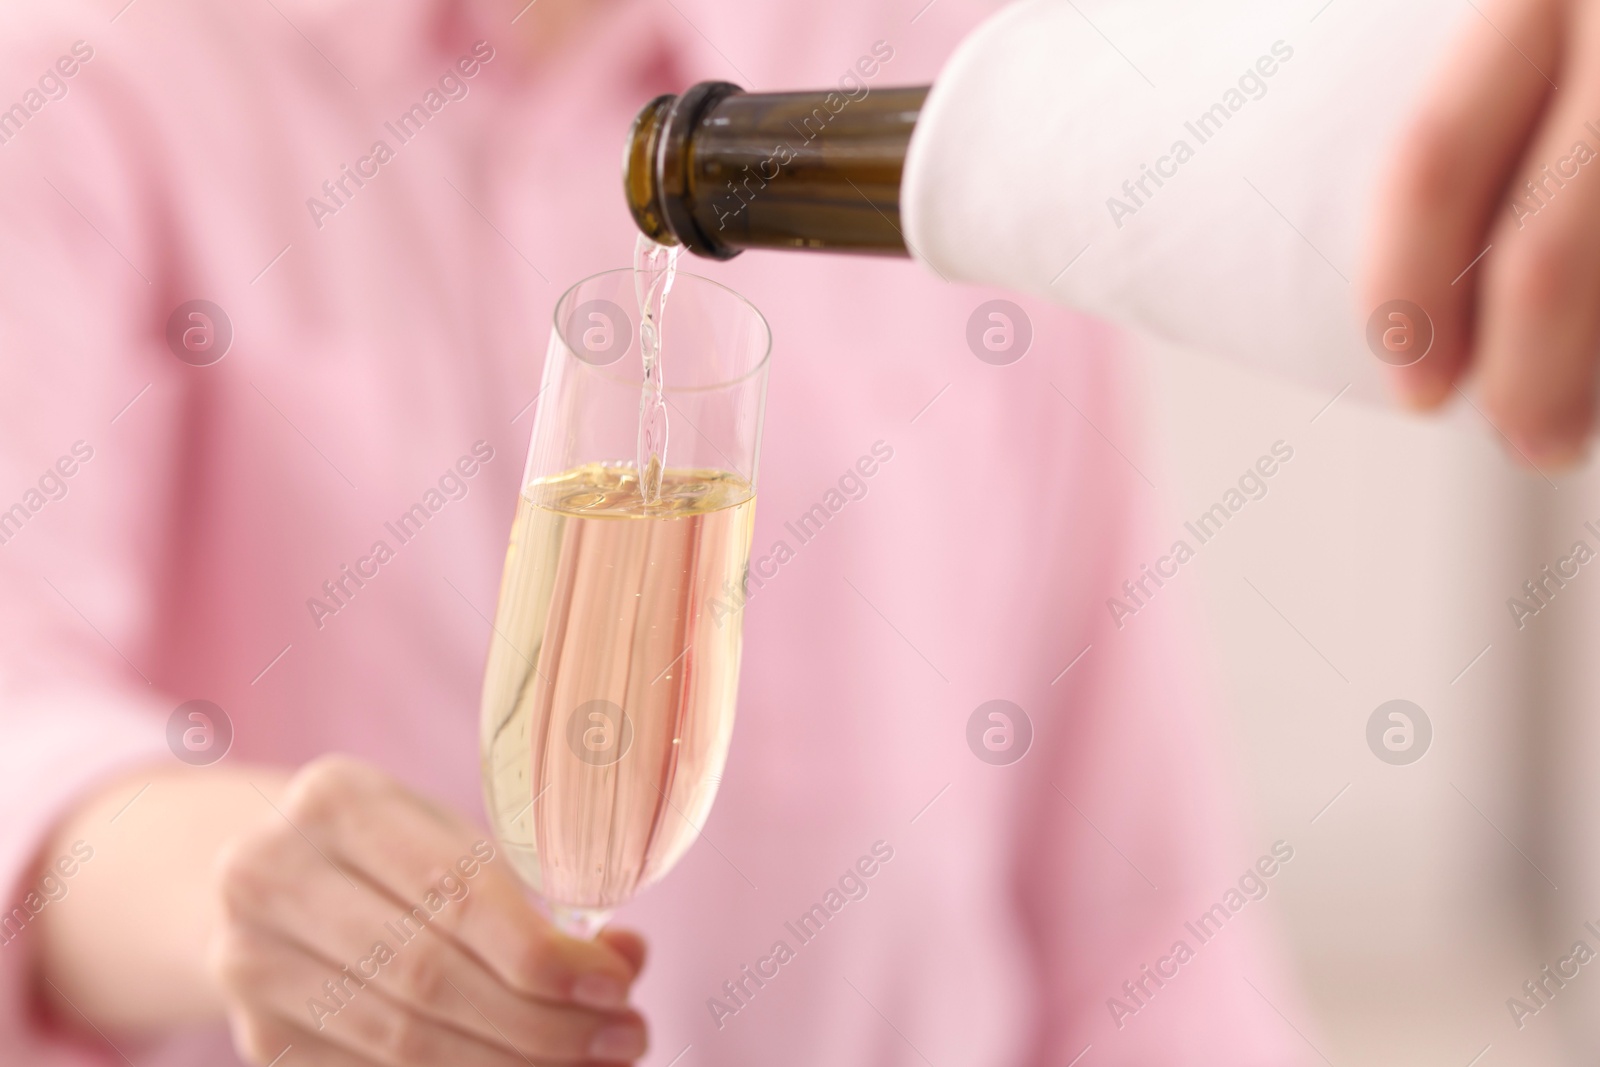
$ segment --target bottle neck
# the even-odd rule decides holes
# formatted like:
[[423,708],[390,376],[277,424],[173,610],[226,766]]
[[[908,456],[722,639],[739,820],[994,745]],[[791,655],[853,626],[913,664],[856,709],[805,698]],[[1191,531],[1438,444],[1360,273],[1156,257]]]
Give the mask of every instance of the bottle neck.
[[909,141],[928,87],[860,89],[858,96],[832,91],[752,95],[727,82],[704,82],[677,96],[661,96],[645,107],[633,124],[625,157],[624,184],[631,211],[642,232],[662,243],[677,243],[704,257],[727,259],[747,248],[788,248],[907,256],[899,215],[900,182]]

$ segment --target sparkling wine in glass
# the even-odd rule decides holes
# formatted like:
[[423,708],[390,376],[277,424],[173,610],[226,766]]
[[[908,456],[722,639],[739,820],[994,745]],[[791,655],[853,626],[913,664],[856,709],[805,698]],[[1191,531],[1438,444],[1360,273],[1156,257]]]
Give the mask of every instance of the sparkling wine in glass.
[[564,931],[592,937],[615,908],[669,871],[697,837],[716,795],[733,727],[741,647],[743,590],[750,546],[770,335],[756,308],[729,289],[695,275],[677,275],[656,372],[666,372],[662,393],[674,430],[655,485],[640,485],[639,419],[647,371],[640,357],[635,271],[625,268],[586,278],[559,299],[503,580],[485,678],[481,715],[483,772],[488,812],[504,851]]

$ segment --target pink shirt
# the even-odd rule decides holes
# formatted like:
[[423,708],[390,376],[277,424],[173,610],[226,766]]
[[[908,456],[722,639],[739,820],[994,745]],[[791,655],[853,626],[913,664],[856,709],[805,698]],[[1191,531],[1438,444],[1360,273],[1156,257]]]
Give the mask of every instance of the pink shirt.
[[[717,0],[618,0],[595,15],[542,71],[519,60],[515,4],[450,0],[274,0],[273,4],[103,0],[7,10],[1,35],[0,128],[0,537],[0,872],[20,899],[47,829],[87,788],[132,764],[168,761],[167,716],[191,698],[221,705],[236,730],[229,759],[295,764],[332,750],[355,754],[478,816],[477,696],[553,301],[576,278],[627,262],[634,235],[619,190],[619,151],[629,119],[649,96],[718,75],[763,90],[830,85],[882,40],[894,51],[870,85],[927,83],[955,41],[992,5],[969,1],[739,4]],[[993,367],[967,348],[967,317],[993,293],[951,288],[907,262],[754,253],[690,268],[735,285],[768,314],[775,337],[755,542],[757,558],[785,539],[794,553],[750,600],[738,727],[720,796],[699,843],[669,877],[621,913],[654,947],[637,999],[652,1023],[651,1064],[1009,1065],[1118,1064],[1285,1064],[1306,1051],[1279,1011],[1307,1026],[1256,947],[1260,908],[1230,891],[1290,825],[1235,835],[1217,781],[1180,578],[1118,629],[1105,602],[1173,539],[1134,463],[1139,433],[1106,332],[1031,302],[1033,346],[1020,363]],[[42,1064],[121,1063],[107,1046],[50,1033],[27,999],[30,929],[0,945],[0,1062]],[[180,362],[164,336],[172,310],[194,298],[217,302],[232,322],[231,350],[210,367]],[[973,710],[997,698],[1024,708],[1034,735],[1021,761],[994,766],[968,746]],[[121,1044],[140,1067],[235,1062],[221,1026],[154,1045]],[[804,544],[786,528],[874,450],[882,461]],[[396,551],[334,615],[307,605],[382,538]],[[398,545],[384,526],[418,503],[435,504],[422,531]],[[803,941],[785,923],[837,902],[821,932]],[[1185,926],[1221,901],[1227,923],[1204,941]],[[388,128],[417,103],[438,103],[420,132]],[[442,81],[479,43],[473,76]],[[473,476],[441,481],[465,455]]]

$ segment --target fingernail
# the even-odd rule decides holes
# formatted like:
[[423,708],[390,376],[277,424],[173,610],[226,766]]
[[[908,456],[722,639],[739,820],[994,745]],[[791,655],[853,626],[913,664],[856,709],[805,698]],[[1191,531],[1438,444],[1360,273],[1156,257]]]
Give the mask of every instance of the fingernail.
[[626,1004],[628,991],[625,983],[613,977],[601,974],[588,974],[579,978],[574,984],[571,995],[574,1001],[584,1006],[603,1009],[620,1007]]
[[1574,465],[1584,458],[1587,450],[1585,439],[1548,438],[1540,440],[1523,439],[1520,443],[1524,458],[1537,469],[1548,470],[1562,470]]
[[1414,373],[1392,373],[1390,377],[1396,397],[1402,405],[1415,412],[1430,411],[1439,406],[1450,393],[1451,381],[1433,376]]
[[605,1061],[631,1061],[644,1054],[646,1046],[643,1029],[635,1024],[607,1024],[595,1034],[590,1043],[589,1054],[592,1058]]

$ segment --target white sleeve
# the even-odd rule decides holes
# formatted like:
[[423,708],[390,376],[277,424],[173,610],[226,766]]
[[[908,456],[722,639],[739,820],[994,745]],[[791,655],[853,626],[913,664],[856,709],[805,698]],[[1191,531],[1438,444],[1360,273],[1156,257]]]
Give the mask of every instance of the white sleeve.
[[1113,5],[1063,0],[1020,0],[992,18],[962,44],[934,85],[913,137],[902,187],[902,216],[911,252],[947,279],[1005,286],[1329,390],[1354,382],[1357,394],[1380,395],[1379,365],[1368,349],[1356,292],[1370,196],[1380,166],[1426,74],[1471,6],[1450,0],[1319,0],[1296,2],[1157,0]]

